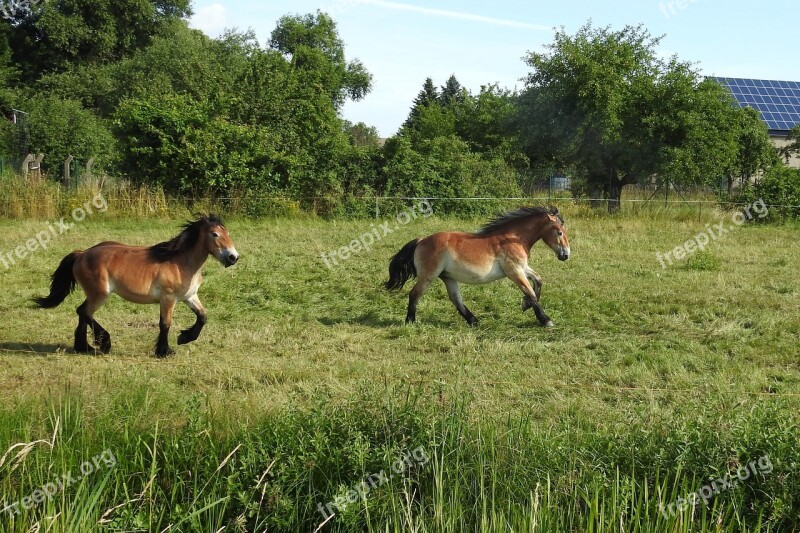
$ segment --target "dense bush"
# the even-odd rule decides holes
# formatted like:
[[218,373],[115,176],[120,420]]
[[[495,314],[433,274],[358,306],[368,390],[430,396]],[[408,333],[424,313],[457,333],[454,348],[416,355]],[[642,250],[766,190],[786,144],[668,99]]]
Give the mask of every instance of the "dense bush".
[[772,168],[759,180],[753,191],[756,198],[760,198],[768,205],[788,207],[770,207],[770,218],[781,217],[787,217],[796,218],[800,217],[800,170],[780,165]]
[[96,158],[94,169],[98,170],[115,168],[118,154],[116,139],[112,133],[110,123],[86,109],[77,100],[64,100],[46,95],[36,95],[23,101],[22,107],[28,110],[30,127],[30,140],[33,152],[46,154],[42,164],[44,170],[57,180],[61,176],[64,160],[71,154],[79,164],[84,164],[92,157]]

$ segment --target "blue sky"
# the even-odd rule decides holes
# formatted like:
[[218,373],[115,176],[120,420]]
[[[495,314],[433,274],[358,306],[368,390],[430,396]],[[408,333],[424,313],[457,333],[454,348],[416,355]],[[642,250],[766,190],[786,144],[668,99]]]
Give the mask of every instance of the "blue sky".
[[349,59],[359,58],[374,76],[372,92],[361,102],[349,102],[344,109],[344,117],[354,122],[363,122],[377,127],[382,136],[393,135],[407,116],[411,104],[428,75],[440,86],[453,73],[467,89],[477,92],[483,84],[496,83],[509,88],[523,88],[522,78],[529,70],[521,59],[529,51],[538,51],[552,41],[554,27],[564,27],[571,34],[590,19],[597,26],[610,25],[618,30],[628,24],[643,24],[655,35],[665,35],[660,51],[665,57],[676,53],[681,59],[696,62],[701,71],[707,75],[800,81],[800,65],[796,44],[800,3],[796,0],[564,0],[560,2],[531,0],[460,1],[452,0],[315,0],[271,1],[195,0],[191,25],[216,38],[226,28],[253,29],[264,45],[280,16],[323,10],[335,19]]

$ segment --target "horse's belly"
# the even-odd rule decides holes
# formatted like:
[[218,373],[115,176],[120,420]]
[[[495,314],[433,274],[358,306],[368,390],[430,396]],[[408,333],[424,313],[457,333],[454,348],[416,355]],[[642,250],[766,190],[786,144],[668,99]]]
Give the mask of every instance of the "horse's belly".
[[115,280],[111,279],[108,286],[109,294],[116,293],[124,299],[139,304],[147,304],[158,303],[160,300],[160,291],[158,291],[156,287],[151,286],[148,291],[139,291],[133,290],[125,284],[119,282]]
[[461,264],[454,262],[445,268],[444,274],[458,282],[469,284],[483,284],[492,282],[507,277],[499,263],[494,262],[489,265],[481,267]]

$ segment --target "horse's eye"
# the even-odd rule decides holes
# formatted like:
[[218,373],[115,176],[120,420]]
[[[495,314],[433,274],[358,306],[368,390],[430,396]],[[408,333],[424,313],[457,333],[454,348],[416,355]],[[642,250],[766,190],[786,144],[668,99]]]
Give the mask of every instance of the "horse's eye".
[[219,236],[219,234],[215,232],[212,232],[212,236],[215,238],[218,238]]

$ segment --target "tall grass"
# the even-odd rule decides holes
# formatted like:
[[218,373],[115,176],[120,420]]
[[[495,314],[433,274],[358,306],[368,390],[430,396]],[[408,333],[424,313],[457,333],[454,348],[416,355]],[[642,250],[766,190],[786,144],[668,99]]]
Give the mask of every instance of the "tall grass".
[[[7,170],[0,175],[0,217],[15,219],[52,219],[64,216],[101,193],[107,202],[109,215],[120,217],[184,218],[198,212],[215,212],[238,215],[250,218],[294,218],[317,214],[329,218],[391,218],[395,214],[414,205],[418,201],[411,199],[379,198],[370,197],[294,199],[274,197],[249,191],[235,191],[226,195],[172,196],[157,186],[134,185],[127,181],[104,177],[83,178],[77,188],[65,188],[49,179],[29,182]],[[667,202],[635,188],[628,188],[623,195],[621,211],[614,216],[644,219],[667,220],[707,220],[720,215],[724,208],[713,194],[697,193],[682,197],[673,194]],[[484,217],[518,207],[526,200],[486,199],[430,199],[434,211],[440,215],[453,214],[467,218]],[[528,203],[555,205],[571,216],[594,217],[609,217],[605,203],[594,208],[588,200],[570,198],[568,192],[560,191],[552,196],[536,191]]]
[[[318,508],[339,497],[342,501],[363,481],[379,471],[391,472],[393,462],[411,449],[423,449],[428,462],[416,463],[347,504],[321,527],[326,531],[438,531],[789,531],[797,528],[800,459],[794,422],[776,416],[769,402],[757,405],[750,411],[725,413],[724,428],[679,417],[654,424],[586,430],[540,427],[527,417],[492,420],[476,418],[479,413],[457,390],[446,391],[450,404],[423,400],[434,391],[414,390],[399,391],[365,385],[363,393],[342,402],[319,392],[312,408],[264,415],[237,427],[222,427],[199,399],[190,402],[181,427],[165,428],[159,422],[140,418],[137,400],[109,411],[89,424],[80,402],[65,396],[36,431],[22,406],[0,410],[0,434],[44,438],[20,459],[12,451],[0,469],[0,489],[8,506],[67,473],[79,474],[83,462],[106,449],[113,453],[115,465],[102,464],[69,488],[15,515],[4,514],[0,531],[21,532],[37,527],[58,532],[90,531],[102,527],[114,531],[315,531],[326,519]],[[777,458],[774,469],[671,516],[660,508],[697,490],[703,485],[768,451]],[[131,397],[147,402],[147,392],[137,391]]]

